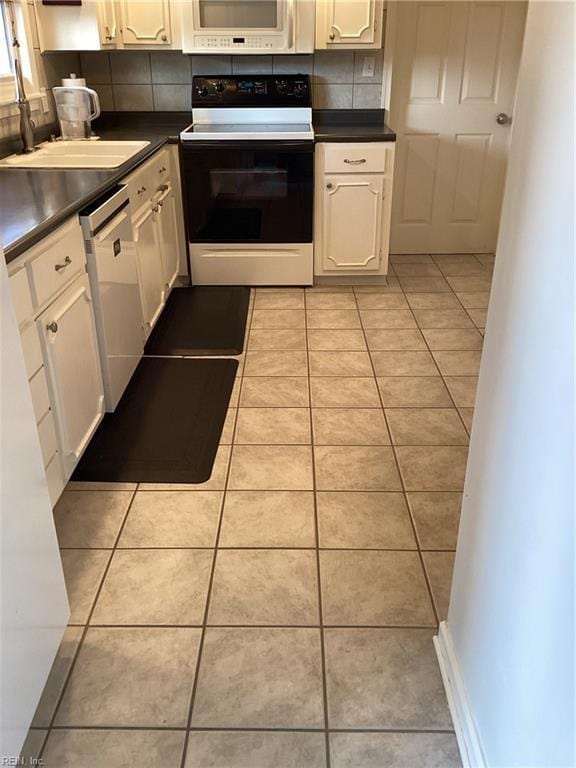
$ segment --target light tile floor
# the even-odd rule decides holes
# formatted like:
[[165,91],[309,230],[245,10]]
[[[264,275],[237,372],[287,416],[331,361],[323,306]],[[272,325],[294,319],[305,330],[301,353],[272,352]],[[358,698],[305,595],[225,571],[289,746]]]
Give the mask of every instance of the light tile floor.
[[65,491],[54,512],[73,614],[25,745],[26,756],[42,756],[47,768],[208,768],[412,768],[450,768],[461,765],[432,644],[438,621],[446,617],[468,443],[493,261],[490,256],[393,256],[388,287],[260,289],[252,293],[249,334],[212,478],[201,486],[73,484]]

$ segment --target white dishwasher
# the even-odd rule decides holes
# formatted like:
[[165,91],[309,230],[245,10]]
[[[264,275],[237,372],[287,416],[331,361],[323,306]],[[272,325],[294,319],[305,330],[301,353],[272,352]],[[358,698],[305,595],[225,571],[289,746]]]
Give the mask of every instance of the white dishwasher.
[[129,381],[143,354],[144,342],[143,319],[138,276],[136,248],[133,238],[129,196],[126,187],[119,186],[80,212],[87,260],[87,267],[92,291],[104,386],[106,411],[114,411]]

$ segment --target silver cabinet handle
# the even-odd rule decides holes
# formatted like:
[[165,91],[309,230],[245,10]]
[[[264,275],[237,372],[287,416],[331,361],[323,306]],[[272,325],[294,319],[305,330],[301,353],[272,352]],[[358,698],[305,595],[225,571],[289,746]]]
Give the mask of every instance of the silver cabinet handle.
[[70,256],[66,256],[64,260],[64,263],[55,265],[54,269],[58,272],[65,269],[66,267],[72,263]]
[[363,159],[344,159],[344,163],[348,164],[357,165],[366,163],[366,158],[361,158]]
[[500,125],[506,125],[511,123],[511,117],[507,115],[508,114],[502,112],[498,114],[496,118],[496,122]]
[[46,329],[51,332],[55,334],[58,330],[58,326],[57,322],[53,321],[46,325]]

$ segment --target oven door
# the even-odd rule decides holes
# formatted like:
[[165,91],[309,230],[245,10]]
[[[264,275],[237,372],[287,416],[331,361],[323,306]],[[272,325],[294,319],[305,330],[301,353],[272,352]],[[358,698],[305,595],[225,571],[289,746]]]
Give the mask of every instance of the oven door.
[[312,141],[276,142],[223,141],[218,143],[206,142],[192,142],[182,145],[183,180],[188,238],[193,243],[311,243],[313,219],[313,171],[314,145]]

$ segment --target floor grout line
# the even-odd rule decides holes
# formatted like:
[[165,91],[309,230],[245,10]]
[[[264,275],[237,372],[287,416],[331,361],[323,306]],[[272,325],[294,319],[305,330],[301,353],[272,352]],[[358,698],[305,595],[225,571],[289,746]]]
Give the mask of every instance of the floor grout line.
[[320,627],[319,637],[320,641],[320,653],[322,684],[322,691],[325,733],[325,756],[326,768],[330,768],[331,762],[329,731],[329,719],[327,681],[327,667],[323,620],[322,577],[320,559],[320,531],[317,499],[315,449],[315,435],[312,414],[312,402],[310,356],[308,337],[306,292],[304,292],[304,313],[306,333],[306,355],[308,375],[308,394],[310,406],[309,413],[311,437],[312,442],[311,453],[313,492],[316,564],[316,570],[318,594],[318,607]]
[[[397,454],[396,448],[393,444],[391,448],[396,468],[404,496],[404,500],[408,511],[414,537],[418,547],[418,554],[433,612],[437,622],[439,625],[439,617],[433,597],[432,587],[430,581],[420,549],[420,544],[415,523],[408,501],[407,490]],[[388,417],[387,416],[381,391],[379,387],[377,387],[386,425],[390,436],[392,434]],[[375,379],[376,375],[372,358],[370,354],[370,359]]]
[[[208,623],[209,612],[217,561],[219,540],[222,528],[228,483],[232,466],[233,450],[231,445],[228,457],[228,462],[221,501],[220,512],[214,545],[211,570],[206,597],[203,620],[193,681],[187,718],[187,724],[181,760],[181,768],[185,768],[189,742],[189,738],[201,669],[202,656]],[[250,298],[244,343],[246,349],[250,333],[254,306],[251,294]],[[240,401],[244,369],[244,363],[239,370],[239,379],[238,404]],[[237,425],[239,408],[237,406],[234,417],[233,438],[234,438]],[[229,402],[228,408],[232,407]]]
[[[188,729],[184,726],[136,726],[132,725],[124,726],[106,724],[104,725],[57,725],[53,727],[52,731],[96,731],[103,730],[107,731],[154,732],[174,732],[178,733],[195,732],[201,732],[226,733],[230,732],[247,733],[312,733],[325,734],[325,728],[300,728],[280,727],[276,728],[266,727],[229,727],[193,726]],[[395,733],[418,734],[423,733],[454,734],[453,729],[427,728],[340,728],[336,727],[330,729],[330,733],[357,733],[361,734],[380,733]],[[31,731],[46,730],[41,728],[31,727]]]

